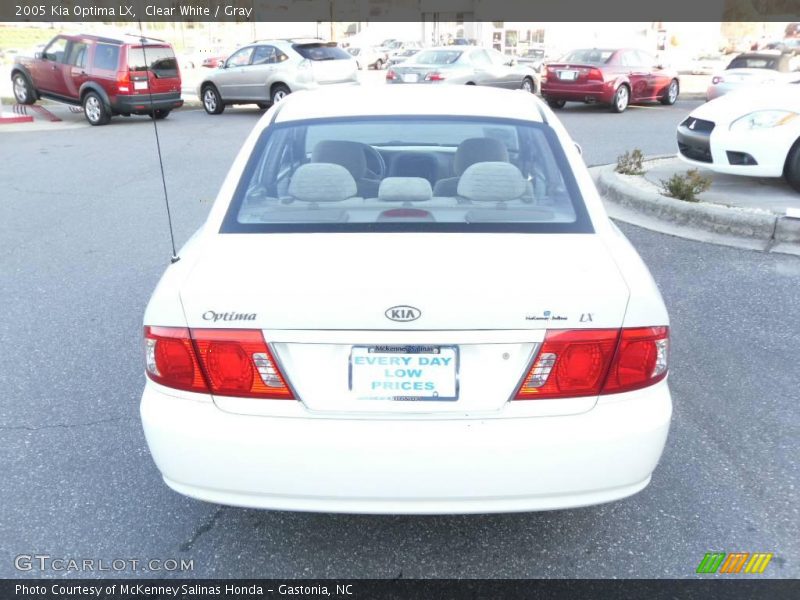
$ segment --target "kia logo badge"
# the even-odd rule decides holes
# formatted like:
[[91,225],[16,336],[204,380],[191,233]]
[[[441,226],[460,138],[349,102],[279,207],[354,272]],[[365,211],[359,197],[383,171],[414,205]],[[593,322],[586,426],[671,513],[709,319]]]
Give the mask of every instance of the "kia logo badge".
[[389,308],[385,311],[385,315],[388,319],[399,322],[408,322],[416,320],[421,316],[421,311],[413,306],[404,305],[400,305]]

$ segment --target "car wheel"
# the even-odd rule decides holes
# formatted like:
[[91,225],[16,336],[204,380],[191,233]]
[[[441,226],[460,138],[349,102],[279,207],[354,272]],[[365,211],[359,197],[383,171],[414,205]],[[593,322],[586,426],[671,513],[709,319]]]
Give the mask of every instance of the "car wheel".
[[157,109],[153,112],[152,116],[157,120],[160,120],[165,118],[170,114],[171,110],[172,109]]
[[560,109],[564,107],[567,101],[563,100],[558,100],[548,99],[547,102],[548,106],[553,109]]
[[110,120],[111,116],[109,112],[106,108],[102,99],[96,92],[90,91],[85,96],[83,100],[83,107],[85,116],[88,122],[93,126],[106,125]]
[[784,176],[789,185],[797,191],[800,192],[800,139],[798,139],[793,146],[787,157],[784,169]]
[[613,112],[618,113],[624,112],[628,106],[630,98],[630,92],[627,85],[623,84],[618,87],[614,95],[612,106]]
[[525,77],[522,82],[521,88],[527,92],[531,93],[535,93],[535,84],[533,80],[529,77]]
[[34,104],[35,100],[35,96],[32,87],[27,78],[21,73],[16,73],[13,78],[13,91],[17,103],[28,105]]
[[202,100],[204,108],[208,114],[216,115],[220,114],[224,111],[225,106],[216,89],[213,85],[206,85],[202,91]]
[[283,100],[287,96],[291,93],[289,88],[283,84],[276,84],[271,88],[272,103],[275,104]]
[[665,105],[673,105],[677,100],[679,93],[679,84],[677,80],[673,79],[670,84],[665,95],[661,99],[661,103]]

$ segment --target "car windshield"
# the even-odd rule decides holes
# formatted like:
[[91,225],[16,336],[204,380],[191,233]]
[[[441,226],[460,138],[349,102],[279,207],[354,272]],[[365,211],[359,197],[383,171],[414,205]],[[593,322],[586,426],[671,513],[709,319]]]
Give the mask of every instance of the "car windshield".
[[429,50],[419,52],[412,58],[412,62],[420,64],[442,65],[447,64],[452,64],[458,60],[462,53],[461,51],[447,50]]
[[586,209],[555,131],[543,123],[497,119],[441,117],[363,117],[301,121],[272,125],[260,136],[228,211],[222,232],[354,231],[445,231],[592,232]]
[[178,73],[178,65],[173,51],[170,47],[150,46],[143,47],[130,47],[128,50],[128,66],[131,71],[142,71],[151,70],[156,77],[176,77]]
[[568,54],[563,58],[563,62],[596,64],[604,64],[609,61],[614,52],[613,50],[582,49],[573,51]]
[[749,57],[741,56],[732,60],[727,69],[739,69],[743,68],[754,69],[763,69],[778,70],[778,59],[771,57],[757,57],[753,56]]

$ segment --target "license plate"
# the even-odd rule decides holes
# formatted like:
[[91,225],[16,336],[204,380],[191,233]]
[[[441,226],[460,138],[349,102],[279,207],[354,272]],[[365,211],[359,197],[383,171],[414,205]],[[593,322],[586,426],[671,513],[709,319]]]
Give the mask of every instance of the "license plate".
[[148,82],[146,81],[134,81],[134,89],[136,90],[140,90],[147,89],[148,87]]
[[566,71],[558,71],[558,75],[559,79],[564,80],[569,80],[571,81],[577,79],[578,72],[572,70]]
[[350,390],[357,399],[373,400],[418,401],[455,401],[458,397],[458,351],[456,346],[412,346],[353,346],[350,357]]
[[414,83],[418,82],[418,79],[419,75],[415,73],[410,73],[412,74],[403,74],[402,78],[405,83]]

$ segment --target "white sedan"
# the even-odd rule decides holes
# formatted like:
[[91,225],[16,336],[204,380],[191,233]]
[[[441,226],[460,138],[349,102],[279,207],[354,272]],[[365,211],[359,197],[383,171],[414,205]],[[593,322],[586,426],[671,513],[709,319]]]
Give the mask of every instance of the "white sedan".
[[728,174],[765,177],[785,177],[790,185],[800,192],[800,84],[782,85],[736,91],[706,103],[691,113],[677,128],[677,139],[680,158],[693,165]]
[[323,90],[293,94],[264,115],[242,147],[204,224],[166,270],[144,316],[146,380],[140,413],[151,453],[167,485],[185,495],[221,504],[274,509],[369,513],[476,513],[558,509],[603,503],[635,494],[647,486],[667,439],[672,407],[667,381],[668,315],[657,287],[636,251],[608,218],[585,165],[561,122],[538,98],[523,92],[476,87],[388,86],[384,88]]

